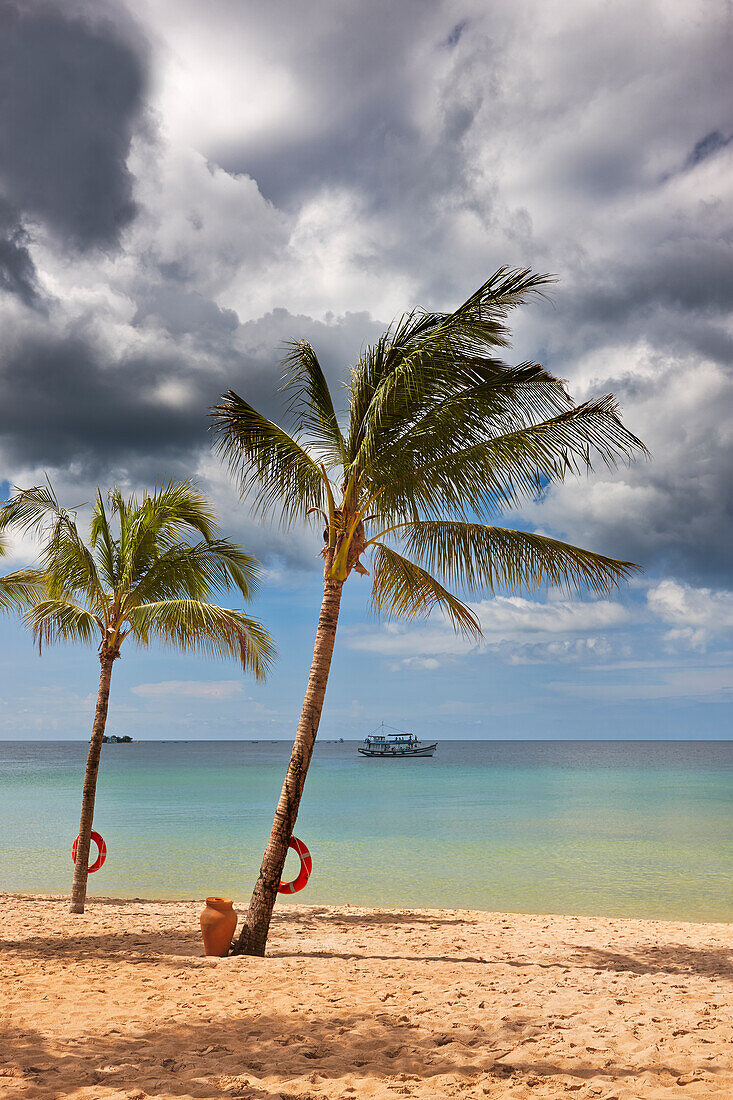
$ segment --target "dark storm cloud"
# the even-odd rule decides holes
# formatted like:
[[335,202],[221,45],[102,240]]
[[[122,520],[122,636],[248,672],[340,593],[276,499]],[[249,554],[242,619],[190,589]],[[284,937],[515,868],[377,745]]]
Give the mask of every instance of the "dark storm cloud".
[[[215,397],[218,387],[207,383],[179,362],[132,357],[115,363],[102,363],[90,344],[82,338],[27,339],[0,367],[0,438],[7,463],[59,467],[82,462],[86,474],[136,457],[138,466],[144,465],[143,457],[150,467],[149,477],[156,479],[155,462],[162,457],[177,458],[204,445],[206,438],[205,410],[208,398]],[[181,395],[175,403],[161,395],[161,387],[173,380],[179,385]]]
[[238,341],[219,340],[214,368],[180,351],[169,355],[129,355],[116,360],[107,359],[85,336],[28,337],[0,362],[0,444],[6,469],[20,466],[74,470],[82,480],[95,479],[122,466],[146,484],[172,474],[191,475],[200,453],[212,444],[207,411],[227,388],[233,388],[266,415],[281,418],[284,403],[279,391],[286,340],[309,339],[316,345],[326,372],[334,383],[357,353],[364,334],[376,330],[364,315],[349,315],[331,326],[279,309],[238,329]]
[[733,364],[733,344],[727,329],[727,319],[733,309],[733,244],[723,239],[708,238],[672,237],[645,250],[643,255],[618,262],[608,262],[598,267],[588,264],[580,271],[582,278],[568,286],[561,282],[553,294],[557,309],[553,327],[564,328],[569,344],[584,350],[643,338],[677,354],[693,350],[724,363]]
[[139,44],[132,41],[132,32],[124,31],[101,14],[103,8],[90,8],[86,17],[76,5],[41,3],[5,3],[0,14],[0,180],[9,200],[25,213],[43,221],[70,243],[85,249],[95,245],[110,247],[117,243],[121,231],[136,214],[132,196],[132,178],[126,166],[132,135],[141,115],[145,85],[145,67]]
[[37,283],[36,269],[27,246],[28,237],[11,206],[0,196],[0,291],[16,296],[27,306],[37,306],[40,301]]
[[[347,17],[313,29],[313,35],[299,38],[296,49],[290,44],[289,68],[320,108],[315,125],[279,138],[274,135],[234,147],[207,150],[226,170],[250,173],[257,181],[262,193],[279,205],[290,207],[322,186],[355,185],[373,208],[415,205],[438,196],[459,179],[462,165],[453,147],[471,123],[476,103],[450,102],[435,132],[425,135],[418,120],[420,98],[428,96],[435,79],[433,57],[422,36],[415,36],[416,20],[426,29],[436,17],[434,50],[449,54],[460,42],[468,21],[455,24],[445,38],[445,18],[440,18],[440,2],[407,0],[400,5],[351,6]],[[268,14],[273,35],[278,33],[281,15]],[[298,21],[298,11],[292,10],[288,22]],[[388,22],[389,34],[383,33],[384,21]]]
[[350,119],[350,127],[331,133],[289,141],[286,148],[274,149],[268,145],[254,146],[243,152],[221,154],[220,162],[227,171],[245,172],[255,178],[263,195],[280,206],[287,208],[299,202],[322,186],[327,176],[331,185],[357,182],[373,204],[384,203],[392,187],[399,187],[400,168],[395,155],[400,153],[413,162],[419,152],[419,137],[402,118],[394,117],[389,101],[384,112],[380,111],[381,104],[371,104],[361,109],[357,118]]
[[221,308],[198,292],[171,281],[169,285],[163,284],[151,289],[139,306],[131,322],[136,326],[149,322],[159,325],[174,337],[190,335],[201,345],[213,346],[224,337],[235,332],[240,322],[234,310]]

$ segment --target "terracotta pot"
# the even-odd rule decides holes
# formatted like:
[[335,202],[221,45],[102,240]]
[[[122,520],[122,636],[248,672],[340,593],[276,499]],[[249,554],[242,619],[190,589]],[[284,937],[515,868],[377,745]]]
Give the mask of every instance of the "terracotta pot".
[[229,899],[218,897],[206,897],[206,907],[200,915],[200,922],[206,955],[224,957],[228,953],[239,915],[233,909],[233,902]]

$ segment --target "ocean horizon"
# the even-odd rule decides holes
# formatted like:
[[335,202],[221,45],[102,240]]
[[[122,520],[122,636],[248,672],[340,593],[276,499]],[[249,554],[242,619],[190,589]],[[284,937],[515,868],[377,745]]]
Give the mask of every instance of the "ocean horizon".
[[[295,832],[311,850],[314,871],[305,891],[280,902],[470,909],[704,921],[733,921],[733,741],[552,741],[442,740],[433,759],[370,761],[356,754],[356,741],[317,741]],[[108,844],[107,862],[89,881],[89,896],[195,899],[216,892],[245,904],[256,878],[292,742],[263,740],[162,740],[103,746],[93,824]],[[72,880],[71,845],[77,831],[87,741],[1,741],[0,746],[0,890],[23,893],[67,893]],[[290,855],[285,877],[295,877],[298,858]]]

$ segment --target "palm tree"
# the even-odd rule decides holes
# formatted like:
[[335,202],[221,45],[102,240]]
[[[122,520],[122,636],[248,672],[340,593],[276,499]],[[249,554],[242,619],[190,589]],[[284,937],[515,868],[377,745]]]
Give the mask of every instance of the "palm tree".
[[112,668],[128,636],[143,647],[156,640],[190,653],[194,651],[232,658],[262,680],[275,653],[270,639],[261,625],[237,610],[227,610],[209,601],[217,589],[237,588],[245,600],[252,596],[260,570],[254,557],[221,536],[208,500],[189,482],[170,482],[139,498],[125,498],[116,487],[109,492],[109,514],[99,490],[92,510],[88,543],[80,536],[75,512],[62,509],[50,484],[16,492],[0,511],[0,527],[11,526],[36,533],[42,539],[39,566],[24,573],[27,590],[14,604],[25,607],[24,619],[39,645],[65,640],[97,645],[101,667],[97,701],[84,780],[79,836],[70,907],[72,913],[84,912],[89,852],[99,760],[106,722]]
[[644,451],[643,444],[622,425],[612,395],[575,406],[562,383],[536,362],[509,366],[493,356],[495,349],[508,346],[507,313],[549,282],[551,277],[502,268],[451,314],[412,311],[393,324],[374,345],[366,348],[349,378],[348,420],[338,418],[317,354],[307,342],[293,344],[284,362],[289,432],[260,414],[232,390],[212,410],[218,446],[257,515],[277,514],[286,526],[298,521],[323,520],[324,589],[310,676],[291,756],[259,876],[235,951],[263,956],[273,908],[318,729],[333,650],[343,586],[352,572],[369,575],[361,555],[371,554],[371,607],[388,617],[419,618],[437,607],[457,630],[479,638],[480,625],[474,611],[451,591],[456,585],[473,597],[500,587],[516,591],[545,583],[573,590],[609,591],[638,567],[538,535],[486,524],[495,514],[541,494],[549,484],[589,469],[596,458],[610,465]]

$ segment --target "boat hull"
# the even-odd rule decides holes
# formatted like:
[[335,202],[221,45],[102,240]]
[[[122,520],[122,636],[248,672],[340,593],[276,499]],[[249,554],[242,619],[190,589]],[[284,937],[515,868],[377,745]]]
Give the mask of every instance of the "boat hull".
[[432,757],[437,747],[437,742],[432,744],[413,749],[395,749],[394,751],[390,748],[386,749],[385,751],[362,747],[358,747],[358,751],[361,755],[372,758],[387,758],[391,759],[409,757]]

